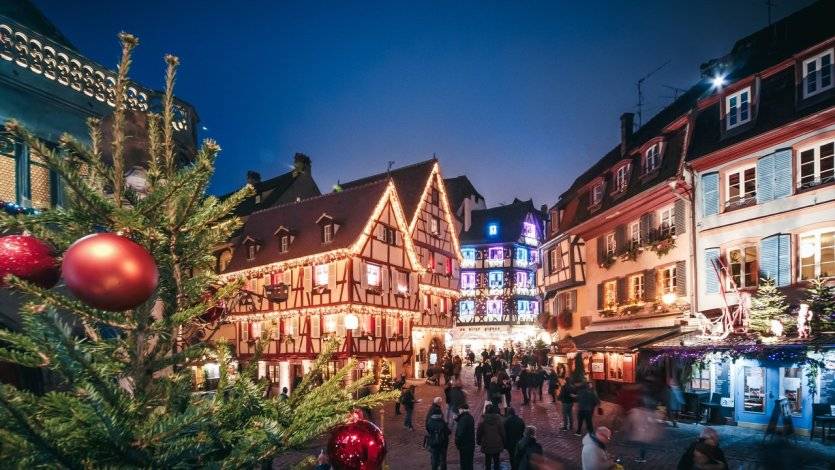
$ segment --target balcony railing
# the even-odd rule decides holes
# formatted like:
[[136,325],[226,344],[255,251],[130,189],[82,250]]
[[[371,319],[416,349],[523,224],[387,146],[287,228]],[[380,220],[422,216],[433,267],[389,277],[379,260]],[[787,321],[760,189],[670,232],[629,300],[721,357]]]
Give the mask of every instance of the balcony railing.
[[835,175],[821,178],[808,179],[802,179],[798,184],[798,190],[804,190],[811,189],[816,187],[826,185],[835,182]]
[[[4,16],[0,16],[0,60],[12,63],[19,67],[110,107],[115,107],[115,95],[116,73]],[[125,93],[125,102],[128,109],[142,111],[158,111],[161,107],[161,94],[131,82],[127,87]],[[174,118],[172,126],[176,132],[189,131],[196,119],[191,107],[177,99],[174,106]]]
[[752,193],[747,195],[734,197],[725,202],[724,207],[726,211],[730,211],[746,207],[752,206],[756,204],[756,194]]

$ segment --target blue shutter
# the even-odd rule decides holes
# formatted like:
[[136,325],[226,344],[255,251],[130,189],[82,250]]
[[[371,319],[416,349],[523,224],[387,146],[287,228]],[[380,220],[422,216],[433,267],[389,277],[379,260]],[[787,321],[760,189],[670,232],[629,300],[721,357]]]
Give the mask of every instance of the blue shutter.
[[781,234],[777,236],[779,241],[778,246],[777,271],[777,286],[787,286],[791,284],[791,234]]
[[757,162],[756,173],[756,190],[757,204],[774,200],[774,154],[770,154],[760,158]]
[[761,239],[760,245],[759,262],[760,276],[765,279],[772,279],[776,282],[778,279],[778,263],[779,241],[779,234]]
[[774,154],[773,195],[774,199],[790,196],[793,190],[792,167],[792,153],[791,149],[783,149],[778,151]]
[[704,250],[704,257],[705,265],[704,269],[705,279],[705,292],[708,294],[715,294],[719,292],[719,280],[712,261],[718,259],[720,252],[719,248],[708,248]]
[[763,278],[773,279],[778,287],[787,286],[791,284],[791,234],[776,234],[769,237],[762,239],[760,245],[760,271]]
[[716,172],[703,174],[701,178],[702,184],[703,208],[703,216],[716,215],[719,210],[719,174]]

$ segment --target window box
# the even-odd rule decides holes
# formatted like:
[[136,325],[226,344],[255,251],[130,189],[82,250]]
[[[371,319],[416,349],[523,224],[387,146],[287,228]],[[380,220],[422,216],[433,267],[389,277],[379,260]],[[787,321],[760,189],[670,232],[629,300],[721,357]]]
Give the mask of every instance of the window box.
[[607,270],[611,268],[615,263],[616,262],[616,258],[614,254],[605,254],[599,265],[602,268]]

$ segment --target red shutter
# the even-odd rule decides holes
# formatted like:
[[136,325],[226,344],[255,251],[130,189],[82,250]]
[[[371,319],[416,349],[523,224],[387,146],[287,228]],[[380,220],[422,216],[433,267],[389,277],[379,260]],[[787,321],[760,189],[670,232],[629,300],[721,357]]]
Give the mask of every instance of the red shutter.
[[398,321],[398,334],[403,335],[403,327],[404,327],[402,318],[399,318]]

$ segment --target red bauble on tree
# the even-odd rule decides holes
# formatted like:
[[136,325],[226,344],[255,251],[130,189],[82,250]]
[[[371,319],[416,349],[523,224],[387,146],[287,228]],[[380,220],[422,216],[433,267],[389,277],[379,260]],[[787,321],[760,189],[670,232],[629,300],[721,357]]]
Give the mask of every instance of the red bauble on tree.
[[11,235],[0,238],[0,286],[7,275],[13,275],[47,289],[53,287],[59,279],[59,268],[52,249],[48,244],[33,236],[27,235]]
[[340,426],[332,431],[328,444],[328,451],[329,463],[337,470],[381,470],[386,452],[385,440],[382,432],[377,426],[370,422],[354,416],[349,422]]
[[158,286],[158,271],[153,257],[140,245],[125,237],[112,233],[97,233],[79,239],[68,248],[64,255],[62,267],[62,276],[67,286],[74,295],[89,305],[103,310],[122,311],[134,308],[147,300]]

